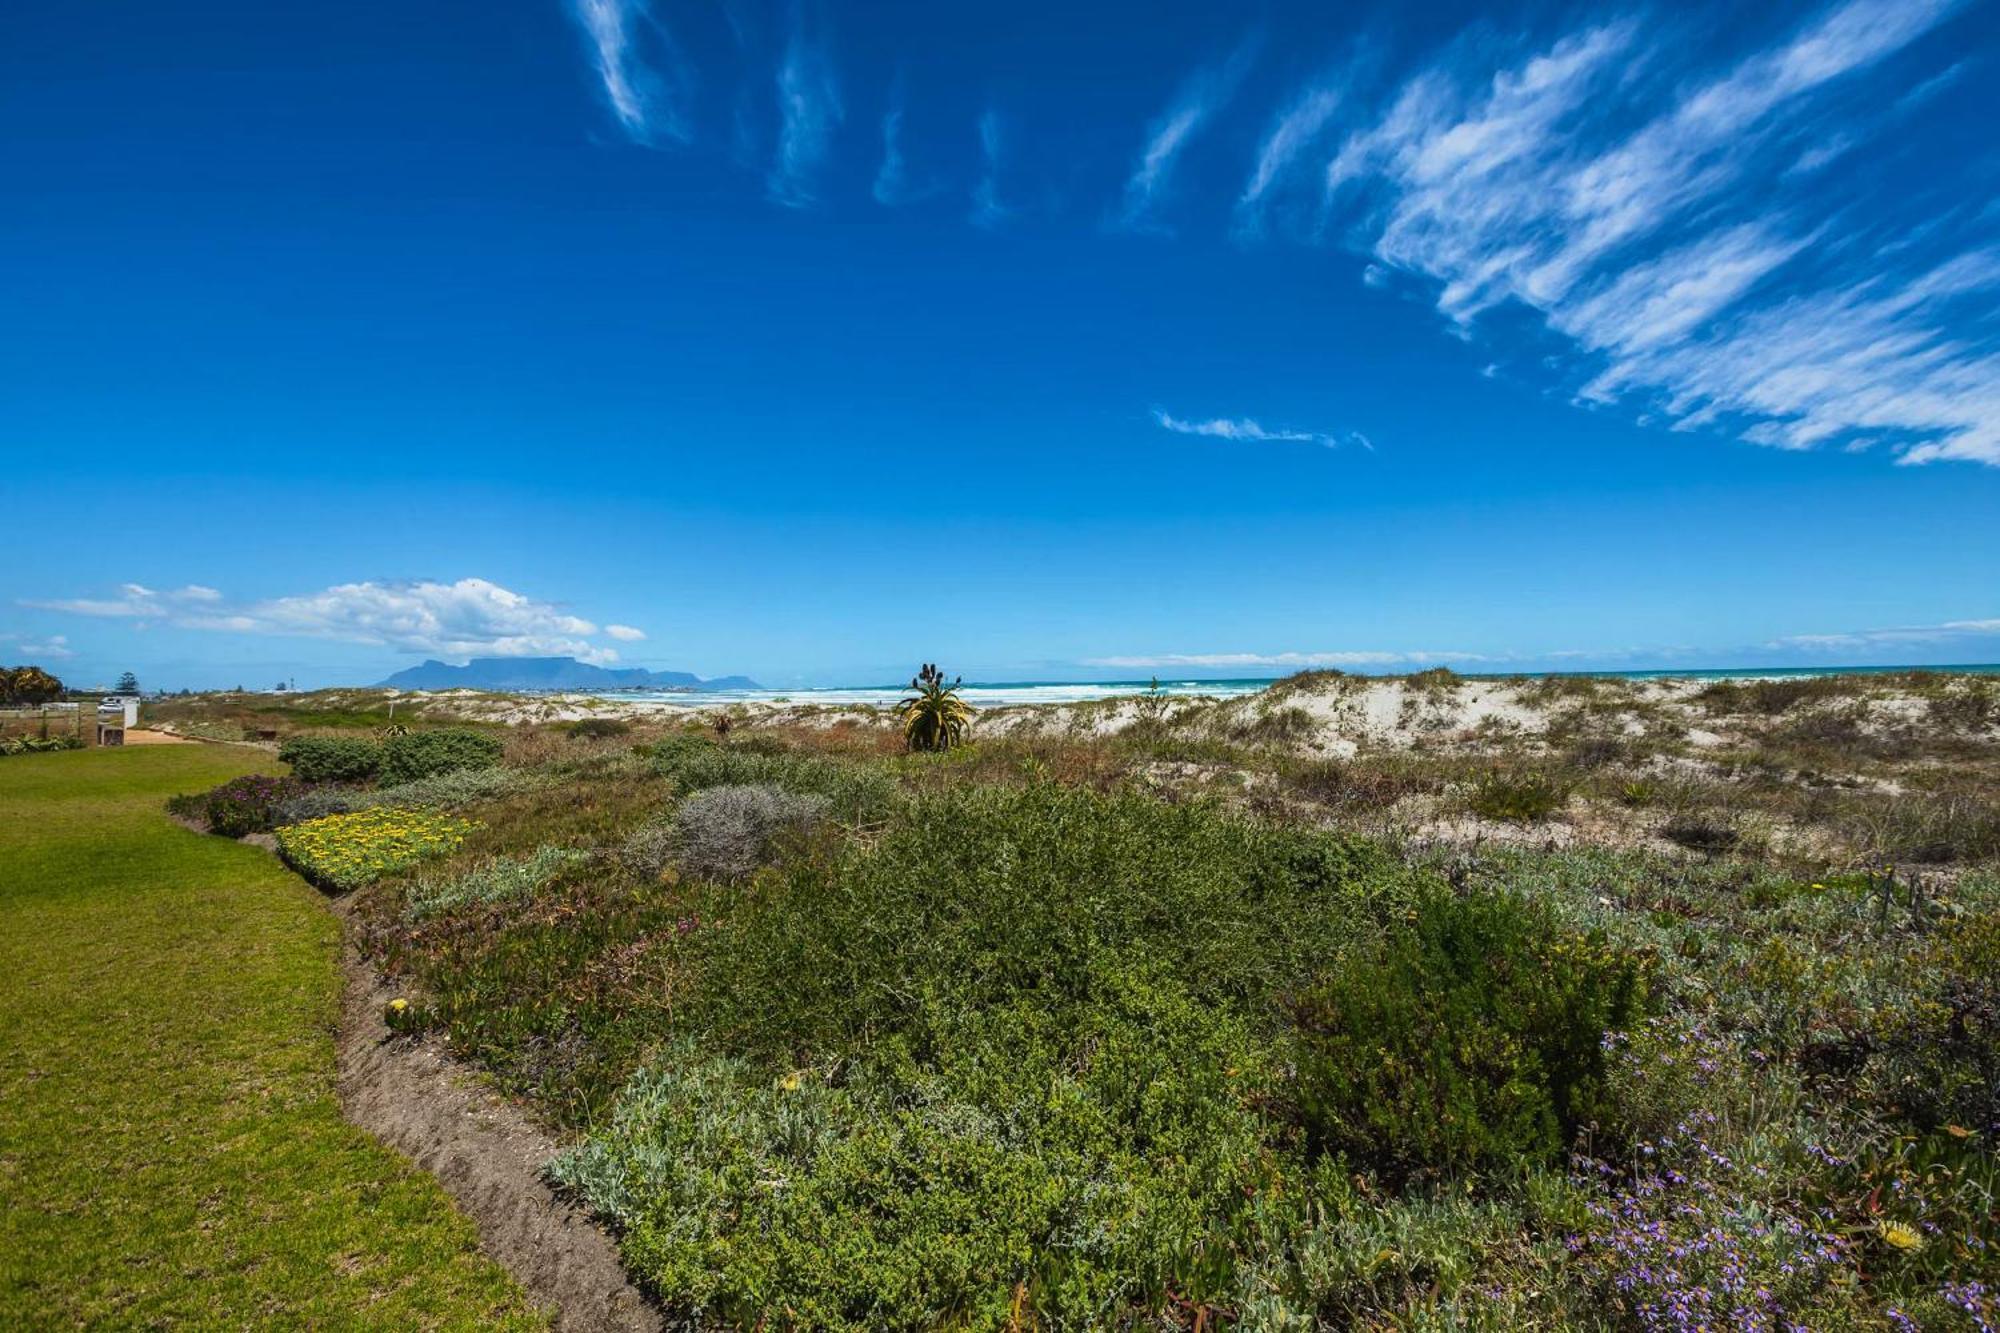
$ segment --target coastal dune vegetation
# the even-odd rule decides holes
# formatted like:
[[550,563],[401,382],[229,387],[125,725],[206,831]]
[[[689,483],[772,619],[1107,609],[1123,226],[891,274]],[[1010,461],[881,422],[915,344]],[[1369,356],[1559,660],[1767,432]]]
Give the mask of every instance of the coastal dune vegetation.
[[[380,698],[255,705],[290,733],[291,778],[250,818],[216,795],[180,807],[224,832],[264,825],[303,874],[352,898],[361,945],[402,994],[397,1030],[436,1036],[568,1138],[551,1176],[614,1228],[631,1272],[673,1316],[737,1328],[1978,1328],[1994,1321],[1995,1134],[2000,1132],[2000,721],[1991,681],[1949,673],[1659,684],[1587,678],[1472,682],[1443,671],[1381,681],[1314,672],[1236,701],[1163,699],[961,715],[927,671],[914,694],[951,727],[865,710],[760,709],[495,723],[480,700],[402,702],[408,733],[384,737]],[[249,725],[221,704],[188,704],[188,725]]]

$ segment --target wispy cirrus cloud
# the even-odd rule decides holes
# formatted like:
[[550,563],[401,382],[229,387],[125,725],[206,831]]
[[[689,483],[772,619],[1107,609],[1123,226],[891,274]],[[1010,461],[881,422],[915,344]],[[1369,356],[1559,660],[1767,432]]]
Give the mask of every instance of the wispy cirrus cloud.
[[1372,449],[1372,442],[1360,432],[1352,430],[1336,434],[1287,428],[1267,428],[1252,418],[1225,418],[1191,419],[1178,417],[1157,407],[1153,412],[1154,419],[1163,428],[1174,433],[1236,441],[1294,443],[1310,443],[1333,449],[1350,444]]
[[1199,70],[1185,80],[1170,103],[1147,127],[1146,139],[1133,170],[1126,183],[1115,225],[1128,230],[1165,231],[1154,215],[1155,206],[1167,190],[1179,155],[1201,128],[1233,97],[1261,43],[1252,35],[1221,66]]
[[648,0],[573,0],[571,10],[589,43],[590,53],[604,96],[621,128],[632,141],[653,146],[668,140],[684,144],[693,138],[688,108],[695,80],[694,68]]
[[1863,102],[1843,92],[1952,16],[1956,0],[1839,0],[1778,41],[1707,72],[1682,65],[1672,34],[1624,18],[1581,28],[1510,62],[1493,60],[1490,43],[1463,43],[1402,84],[1376,117],[1346,137],[1327,169],[1328,207],[1377,264],[1434,282],[1438,310],[1463,330],[1503,302],[1532,309],[1588,358],[1581,399],[1601,404],[1632,399],[1684,428],[1719,425],[1752,442],[1792,448],[1885,441],[1908,463],[1954,458],[2000,464],[2000,341],[1991,326],[1954,318],[1997,288],[1991,254],[1968,235],[1913,216],[1909,248],[1855,243],[1849,197],[1820,168],[1861,151],[1908,99]]
[[990,230],[1006,222],[1013,212],[1000,198],[999,179],[1003,147],[1003,123],[998,112],[990,107],[982,111],[977,123],[977,134],[980,147],[981,173],[972,191],[972,205],[969,219],[975,226]]
[[907,160],[904,138],[906,99],[900,76],[892,87],[889,105],[881,120],[882,155],[871,192],[876,202],[886,207],[900,207],[934,197],[942,191],[941,185],[934,181],[921,182],[913,179]]
[[767,193],[773,202],[794,209],[811,207],[818,202],[819,177],[829,155],[834,135],[845,116],[837,73],[826,45],[808,33],[803,9],[794,8],[785,49],[775,77],[780,121],[776,155],[767,178]]
[[1255,164],[1236,205],[1238,231],[1253,234],[1261,229],[1263,209],[1268,196],[1281,179],[1302,161],[1308,149],[1325,133],[1345,99],[1339,86],[1331,83],[1308,88],[1274,118],[1258,149]]
[[[483,579],[368,581],[338,585],[313,593],[234,603],[215,589],[195,585],[163,593],[135,583],[122,585],[115,597],[23,600],[25,606],[88,616],[124,618],[194,630],[326,639],[384,646],[399,652],[445,657],[562,655],[599,663],[617,660],[617,650],[591,641],[599,626],[550,603],[519,594]],[[604,634],[622,642],[645,638],[642,631],[621,625],[604,627]]]
[[912,197],[902,143],[903,107],[899,101],[885,113],[882,120],[882,157],[872,188],[872,195],[877,202],[887,207],[894,207],[910,201]]

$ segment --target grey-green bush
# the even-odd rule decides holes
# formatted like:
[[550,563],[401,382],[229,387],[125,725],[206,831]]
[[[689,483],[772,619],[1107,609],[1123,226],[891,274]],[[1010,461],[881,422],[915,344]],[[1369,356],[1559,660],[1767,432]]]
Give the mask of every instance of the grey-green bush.
[[802,838],[824,818],[831,804],[827,796],[792,793],[775,786],[762,784],[714,787],[693,794],[680,807],[673,822],[676,857],[683,871],[690,876],[727,882],[743,879],[767,862],[788,838]]
[[894,801],[897,788],[893,777],[879,769],[799,753],[772,753],[737,745],[721,746],[694,736],[680,736],[661,743],[652,749],[652,765],[685,793],[720,786],[771,785],[796,794],[813,794],[827,797],[831,816],[845,820],[876,817]]

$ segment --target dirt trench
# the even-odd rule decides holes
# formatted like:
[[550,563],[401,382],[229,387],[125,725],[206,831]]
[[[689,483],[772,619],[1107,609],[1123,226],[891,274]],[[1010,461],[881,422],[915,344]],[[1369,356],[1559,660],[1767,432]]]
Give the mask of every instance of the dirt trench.
[[385,1024],[386,1005],[396,996],[354,946],[344,901],[330,901],[342,922],[343,1003],[337,1039],[339,1099],[346,1117],[435,1176],[478,1230],[482,1250],[510,1271],[562,1333],[650,1333],[670,1327],[660,1312],[628,1279],[611,1238],[583,1211],[557,1196],[542,1177],[542,1168],[558,1152],[559,1144],[519,1108],[506,1101],[453,1061],[440,1041],[394,1037]]

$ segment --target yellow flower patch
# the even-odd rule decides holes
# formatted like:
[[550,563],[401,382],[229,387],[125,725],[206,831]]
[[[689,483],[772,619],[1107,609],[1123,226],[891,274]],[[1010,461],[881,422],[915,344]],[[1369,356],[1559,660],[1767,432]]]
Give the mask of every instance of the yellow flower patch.
[[476,822],[437,812],[389,807],[378,807],[357,812],[330,816],[280,828],[276,836],[283,855],[306,875],[338,888],[355,888],[428,859],[453,853],[477,826]]

